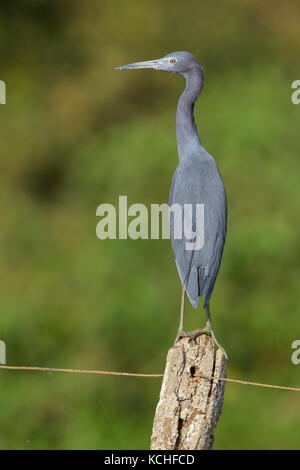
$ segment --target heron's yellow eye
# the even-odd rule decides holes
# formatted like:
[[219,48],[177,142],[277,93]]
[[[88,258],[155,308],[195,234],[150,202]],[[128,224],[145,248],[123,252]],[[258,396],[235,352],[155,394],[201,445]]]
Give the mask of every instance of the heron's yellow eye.
[[176,59],[175,58],[171,58],[170,60],[170,64],[171,62],[172,64],[176,63]]

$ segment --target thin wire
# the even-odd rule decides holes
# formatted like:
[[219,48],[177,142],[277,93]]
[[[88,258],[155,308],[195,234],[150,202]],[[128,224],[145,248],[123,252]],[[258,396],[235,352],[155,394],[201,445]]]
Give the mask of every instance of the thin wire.
[[291,387],[275,385],[266,384],[247,381],[237,380],[239,379],[233,379],[221,377],[211,376],[207,376],[202,374],[198,374],[200,375],[193,377],[197,380],[199,378],[204,378],[210,380],[218,380],[236,383],[247,385],[262,387],[269,388],[285,390],[296,391],[300,392],[300,388]]
[[[123,376],[156,378],[159,377],[163,377],[163,374],[145,374],[133,373],[121,372],[105,371],[91,370],[71,369],[53,368],[43,367],[21,366],[16,366],[0,365],[0,369],[21,370],[43,371],[58,372],[80,373],[93,374],[106,375]],[[247,385],[269,388],[285,390],[296,391],[300,392],[300,388],[283,386],[266,384],[227,378],[214,376],[208,376],[201,374],[197,374],[199,375],[193,377],[192,380],[197,380],[200,378],[204,378],[208,380],[218,380]]]
[[22,366],[14,366],[0,365],[0,369],[23,370],[28,370],[56,372],[82,373],[89,374],[115,375],[120,376],[125,376],[148,377],[162,377],[164,374],[144,374],[134,373],[120,372],[104,371],[90,370],[72,369],[52,368],[44,367]]

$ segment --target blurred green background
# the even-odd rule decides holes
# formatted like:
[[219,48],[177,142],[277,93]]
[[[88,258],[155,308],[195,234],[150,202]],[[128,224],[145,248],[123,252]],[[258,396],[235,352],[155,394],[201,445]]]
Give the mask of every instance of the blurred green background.
[[[119,195],[127,195],[129,205],[137,202],[146,204],[168,202],[170,182],[178,160],[175,133],[176,103],[185,83],[181,77],[152,71],[116,72],[115,65],[160,57],[175,50],[188,50],[196,55],[204,67],[206,84],[195,110],[201,141],[218,163],[227,189],[229,209],[227,242],[211,305],[215,333],[229,354],[228,377],[300,387],[300,366],[291,364],[292,341],[299,338],[300,291],[299,180],[299,106],[291,105],[291,82],[300,78],[299,61],[300,30],[298,1],[191,1],[51,0],[2,1],[0,15],[0,78],[7,84],[7,104],[0,106],[1,164],[1,203],[0,338],[6,342],[8,364],[157,373],[163,372],[166,354],[175,337],[179,319],[180,285],[169,240],[120,240],[100,241],[96,236],[96,207],[102,203],[117,203]],[[7,449],[147,449],[162,380],[53,373],[1,371],[0,448]],[[300,396],[296,393],[227,384],[223,412],[216,432],[215,449],[299,449]],[[194,328],[205,324],[205,312],[186,304],[187,327]]]

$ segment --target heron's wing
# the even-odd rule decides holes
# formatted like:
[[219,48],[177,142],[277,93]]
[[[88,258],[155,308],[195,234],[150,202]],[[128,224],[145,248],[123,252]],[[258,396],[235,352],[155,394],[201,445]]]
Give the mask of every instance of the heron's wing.
[[[177,267],[181,280],[185,287],[193,307],[197,307],[199,294],[204,296],[206,306],[210,298],[218,272],[222,256],[226,233],[227,209],[225,189],[217,166],[213,158],[209,156],[204,160],[192,157],[178,165],[174,175],[171,188],[169,206],[176,204],[181,206],[184,216],[182,223],[182,238],[178,239],[174,237],[175,224],[174,217],[170,216],[170,234]],[[185,237],[183,232],[184,220],[191,223],[192,231],[196,232],[195,205],[204,204],[204,227],[200,228],[204,234],[204,243],[202,248],[191,250],[187,249],[191,240]],[[191,221],[191,215],[184,210],[184,205],[193,205],[193,215]]]

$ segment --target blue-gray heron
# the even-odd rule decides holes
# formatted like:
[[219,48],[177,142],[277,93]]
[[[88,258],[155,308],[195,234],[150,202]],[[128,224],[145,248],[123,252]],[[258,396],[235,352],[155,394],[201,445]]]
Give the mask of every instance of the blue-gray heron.
[[[148,68],[183,75],[186,80],[186,87],[178,102],[176,121],[176,132],[179,158],[179,162],[173,177],[170,193],[169,205],[178,204],[182,209],[186,204],[194,208],[190,219],[193,234],[197,234],[197,228],[195,222],[195,209],[198,204],[204,207],[202,232],[204,236],[204,243],[200,249],[187,249],[188,238],[182,228],[182,237],[174,236],[175,228],[174,219],[170,218],[170,233],[176,264],[182,285],[182,291],[179,328],[176,340],[187,335],[192,339],[204,333],[210,334],[215,344],[222,349],[227,359],[227,354],[217,341],[212,327],[209,304],[219,269],[225,241],[227,221],[227,205],[225,188],[217,165],[212,156],[208,154],[201,144],[194,118],[194,104],[202,89],[204,81],[203,69],[195,57],[186,51],[170,53],[161,59],[128,64],[117,68],[119,70]],[[205,328],[199,329],[190,332],[184,331],[184,308],[185,292],[194,308],[198,306],[200,294],[204,297],[204,306],[206,310],[207,320]]]

